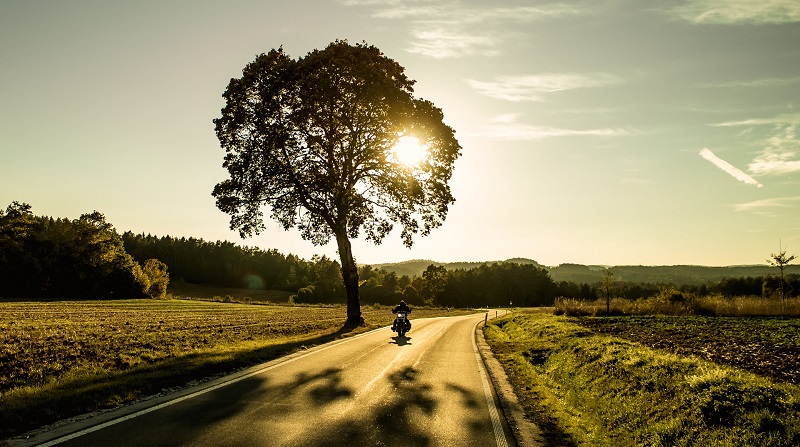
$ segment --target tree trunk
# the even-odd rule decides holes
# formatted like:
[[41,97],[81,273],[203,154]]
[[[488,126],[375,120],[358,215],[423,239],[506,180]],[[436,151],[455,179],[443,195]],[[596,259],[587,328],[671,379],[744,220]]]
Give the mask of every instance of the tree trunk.
[[336,233],[337,242],[341,265],[341,270],[347,298],[347,324],[352,324],[359,325],[363,323],[363,319],[361,316],[359,296],[359,281],[358,270],[352,252],[351,244],[345,230]]
[[783,264],[779,264],[780,270],[780,283],[781,305],[781,309],[782,313],[785,313],[784,284],[784,279]]

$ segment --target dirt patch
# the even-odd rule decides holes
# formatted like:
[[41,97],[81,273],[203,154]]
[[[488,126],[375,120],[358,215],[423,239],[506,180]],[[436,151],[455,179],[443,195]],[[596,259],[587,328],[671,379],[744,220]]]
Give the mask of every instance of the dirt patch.
[[577,323],[594,331],[622,338],[654,348],[661,349],[680,355],[696,356],[713,362],[738,368],[785,383],[800,384],[800,323],[799,318],[762,317],[679,317],[661,316],[647,317],[631,316],[627,317],[583,317],[574,319]]

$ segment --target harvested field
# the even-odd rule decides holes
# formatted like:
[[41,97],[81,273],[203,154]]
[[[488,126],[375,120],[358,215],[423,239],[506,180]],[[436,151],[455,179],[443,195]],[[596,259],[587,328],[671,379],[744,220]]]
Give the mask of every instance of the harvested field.
[[627,316],[623,317],[581,317],[574,320],[581,325],[601,333],[627,339],[653,348],[662,349],[676,354],[693,356],[752,372],[783,383],[800,384],[800,318],[772,317],[710,317],[688,316]]

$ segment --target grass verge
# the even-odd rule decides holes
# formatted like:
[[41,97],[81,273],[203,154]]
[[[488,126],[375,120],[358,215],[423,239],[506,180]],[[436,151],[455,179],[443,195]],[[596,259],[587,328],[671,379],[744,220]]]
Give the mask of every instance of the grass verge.
[[566,317],[547,315],[513,314],[493,321],[485,329],[486,339],[499,359],[530,414],[547,413],[572,444],[582,446],[793,446],[800,445],[800,387],[786,384],[777,384],[763,377],[692,357],[684,357],[650,348],[625,340],[596,333]]

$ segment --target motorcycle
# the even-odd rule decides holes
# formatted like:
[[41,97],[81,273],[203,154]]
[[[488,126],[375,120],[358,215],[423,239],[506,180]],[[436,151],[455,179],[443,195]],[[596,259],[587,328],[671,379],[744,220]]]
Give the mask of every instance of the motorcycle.
[[392,326],[392,330],[398,333],[398,336],[403,337],[411,328],[411,324],[408,319],[407,312],[400,311],[396,313],[396,317]]

